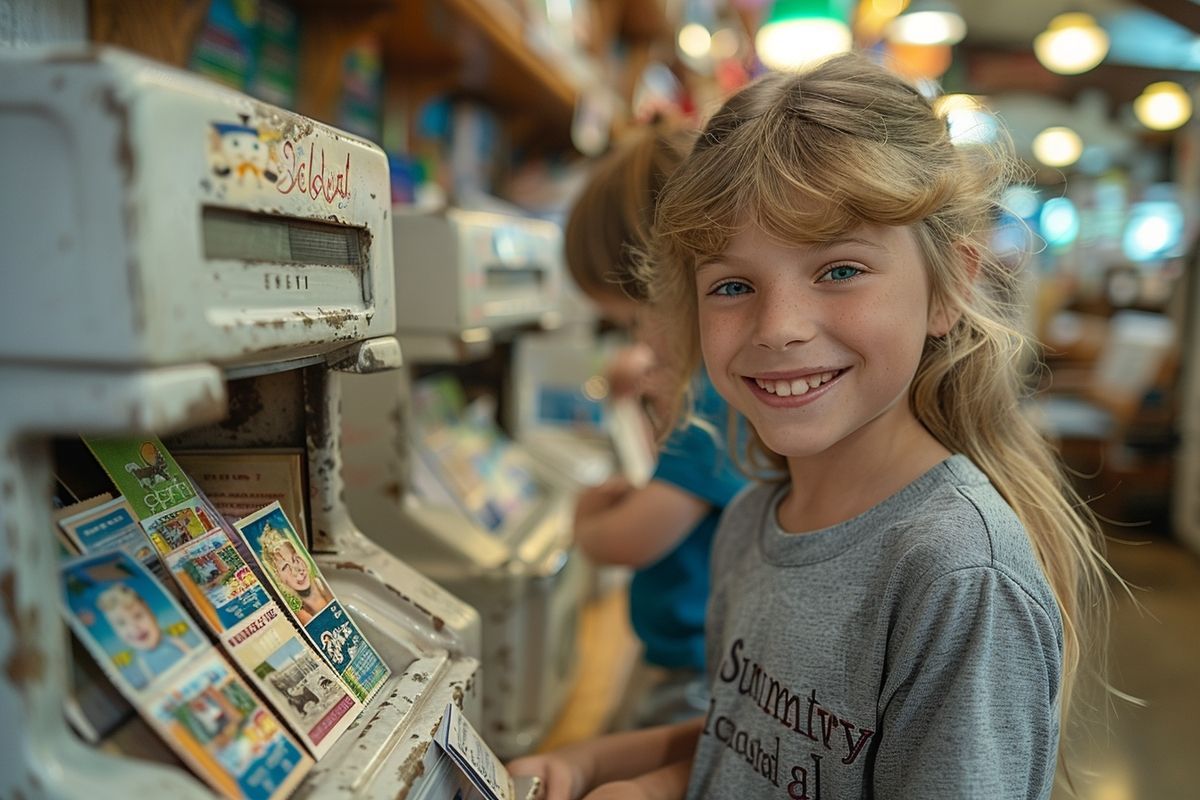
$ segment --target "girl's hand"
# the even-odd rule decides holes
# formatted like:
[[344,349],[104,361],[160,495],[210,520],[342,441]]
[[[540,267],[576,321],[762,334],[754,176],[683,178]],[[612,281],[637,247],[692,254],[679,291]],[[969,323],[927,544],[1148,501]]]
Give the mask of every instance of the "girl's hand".
[[598,787],[584,797],[584,800],[649,800],[649,796],[636,781],[615,781]]
[[557,753],[521,757],[506,765],[510,775],[531,775],[541,778],[543,790],[540,800],[578,800],[584,789],[584,778],[580,771],[579,767]]

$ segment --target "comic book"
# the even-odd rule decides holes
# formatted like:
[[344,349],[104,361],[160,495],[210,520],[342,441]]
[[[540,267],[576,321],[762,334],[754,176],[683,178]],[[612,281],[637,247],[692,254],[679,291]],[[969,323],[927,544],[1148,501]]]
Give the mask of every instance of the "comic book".
[[368,703],[390,674],[390,669],[363,635],[339,601],[335,598],[330,587],[277,501],[233,524],[290,614],[301,626],[319,653],[341,678],[346,687],[363,703]]
[[188,614],[145,567],[121,550],[76,558],[62,565],[62,602],[67,622],[110,679],[175,753],[208,785],[224,797],[266,800],[285,797],[297,786],[314,762],[278,719],[204,637]]
[[[164,506],[158,502],[143,503],[152,525],[144,532],[161,552],[167,568],[199,618],[218,639],[223,650],[257,688],[316,758],[328,751],[362,711],[362,703],[343,686],[339,676],[296,629],[235,545],[240,537],[178,465],[157,438],[145,437],[137,439],[86,441],[115,482],[120,474],[137,475],[141,464],[162,465],[155,478],[164,477],[142,488],[149,491],[168,486],[171,497],[180,498],[180,506]],[[208,528],[197,535],[191,521],[179,525],[161,524],[163,520],[181,518],[176,511]]]

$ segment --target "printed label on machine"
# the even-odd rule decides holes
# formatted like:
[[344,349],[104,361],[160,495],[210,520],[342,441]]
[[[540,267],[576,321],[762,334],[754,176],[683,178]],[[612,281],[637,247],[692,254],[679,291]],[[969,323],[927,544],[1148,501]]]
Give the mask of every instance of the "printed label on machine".
[[277,501],[238,522],[235,526],[293,618],[300,624],[319,653],[341,678],[346,687],[363,703],[369,702],[390,674],[390,669],[367,640],[338,601]]

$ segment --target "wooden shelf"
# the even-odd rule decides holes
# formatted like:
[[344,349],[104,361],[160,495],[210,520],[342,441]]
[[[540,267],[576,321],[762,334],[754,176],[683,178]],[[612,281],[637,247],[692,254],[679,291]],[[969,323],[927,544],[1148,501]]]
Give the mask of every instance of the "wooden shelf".
[[518,122],[521,129],[535,132],[539,145],[550,148],[570,145],[570,127],[580,87],[573,80],[568,62],[537,51],[526,36],[525,23],[517,12],[502,0],[397,0],[383,32],[384,57],[389,80],[425,87],[426,91],[448,92],[481,99],[504,116]]

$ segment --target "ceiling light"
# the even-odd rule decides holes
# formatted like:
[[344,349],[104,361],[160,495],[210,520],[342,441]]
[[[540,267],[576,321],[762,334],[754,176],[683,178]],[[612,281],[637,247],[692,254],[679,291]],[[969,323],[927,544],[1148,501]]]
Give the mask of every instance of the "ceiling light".
[[1038,161],[1048,166],[1061,168],[1071,165],[1080,157],[1083,148],[1082,141],[1077,133],[1068,127],[1049,127],[1037,135],[1032,143],[1033,154]]
[[956,94],[943,97],[938,104],[939,111],[944,115],[952,142],[957,145],[986,144],[996,141],[998,133],[998,124],[994,116],[970,95]]
[[776,0],[769,15],[755,37],[755,47],[761,61],[768,67],[778,70],[794,70],[814,61],[849,50],[852,43],[852,35],[841,6],[836,0]]
[[678,47],[686,55],[695,59],[702,59],[708,56],[710,51],[712,38],[708,30],[702,25],[698,23],[689,23],[680,29],[678,35]]
[[946,0],[913,0],[905,10],[888,24],[886,34],[888,41],[896,43],[922,45],[955,45],[965,37],[966,29],[965,22],[952,4]]
[[1048,69],[1059,74],[1078,74],[1090,70],[1103,60],[1109,49],[1109,37],[1090,14],[1083,13],[1067,13],[1054,17],[1044,31],[1034,38],[1034,50],[1039,62]]
[[1080,226],[1080,220],[1078,212],[1073,202],[1067,198],[1057,197],[1046,201],[1042,208],[1039,218],[1039,226],[1043,236],[1050,245],[1056,247],[1064,247],[1073,243],[1079,234]]
[[1133,103],[1134,112],[1139,121],[1148,128],[1155,130],[1172,130],[1179,127],[1192,116],[1192,103],[1186,91],[1177,83],[1169,81],[1151,83]]

